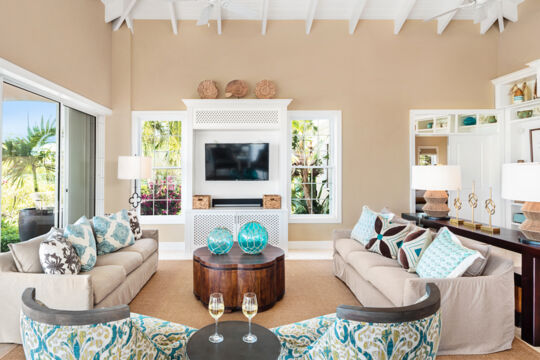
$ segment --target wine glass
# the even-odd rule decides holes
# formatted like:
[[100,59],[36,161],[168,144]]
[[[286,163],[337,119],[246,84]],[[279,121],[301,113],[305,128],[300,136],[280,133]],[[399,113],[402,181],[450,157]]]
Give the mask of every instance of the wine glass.
[[218,333],[218,320],[223,314],[225,309],[224,304],[223,297],[221,293],[212,293],[210,296],[209,303],[208,307],[210,315],[215,319],[215,333],[209,337],[209,341],[213,343],[220,343],[224,339],[222,335]]
[[253,317],[257,314],[258,309],[257,298],[255,293],[250,292],[245,294],[244,295],[242,307],[243,314],[248,318],[249,326],[249,333],[243,336],[243,341],[247,343],[255,343],[257,340],[257,336],[251,333],[251,321]]

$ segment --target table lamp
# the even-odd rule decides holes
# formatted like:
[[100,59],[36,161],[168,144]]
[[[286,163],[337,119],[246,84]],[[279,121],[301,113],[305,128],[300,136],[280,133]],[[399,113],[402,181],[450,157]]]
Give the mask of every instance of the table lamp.
[[503,164],[502,171],[502,197],[509,200],[524,201],[522,209],[526,219],[520,226],[520,230],[527,237],[520,239],[523,243],[540,246],[540,163],[512,163],[510,164]]
[[128,201],[134,209],[138,207],[142,200],[140,195],[137,192],[136,180],[152,178],[152,160],[150,157],[134,156],[118,156],[118,173],[117,175],[118,179],[129,180],[133,180],[135,183],[134,191]]
[[458,190],[461,186],[461,172],[459,166],[450,165],[438,165],[434,166],[412,166],[411,189],[426,190],[424,196],[426,203],[422,209],[430,218],[439,219],[448,219],[448,214],[450,210],[447,204],[448,196],[447,191]]

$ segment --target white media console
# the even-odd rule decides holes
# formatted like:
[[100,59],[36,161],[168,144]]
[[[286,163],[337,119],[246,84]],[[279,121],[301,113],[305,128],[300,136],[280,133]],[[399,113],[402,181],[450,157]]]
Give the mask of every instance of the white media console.
[[[185,237],[186,253],[190,254],[197,248],[206,246],[206,240],[210,231],[217,227],[226,227],[233,233],[235,241],[241,226],[252,220],[261,223],[268,231],[270,244],[281,248],[287,251],[288,237],[288,177],[290,173],[290,162],[288,149],[289,139],[287,108],[291,99],[280,99],[262,100],[256,99],[210,100],[184,99],[191,129],[182,129],[190,132],[188,145],[192,147],[192,156],[182,168],[189,173],[182,195],[188,197],[185,210],[186,216]],[[242,143],[245,142],[262,142],[270,144],[269,165],[269,179],[265,181],[206,181],[205,173],[204,147],[206,143]],[[191,197],[195,194],[209,195],[213,198],[261,198],[266,194],[279,194],[282,198],[282,209],[268,209],[248,207],[220,208],[213,208],[205,210],[192,209]]]

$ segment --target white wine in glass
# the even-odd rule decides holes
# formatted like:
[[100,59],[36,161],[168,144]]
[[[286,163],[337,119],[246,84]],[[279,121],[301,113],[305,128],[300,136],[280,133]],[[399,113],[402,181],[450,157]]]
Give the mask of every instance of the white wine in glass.
[[221,293],[214,293],[210,295],[209,303],[208,307],[210,315],[214,318],[215,322],[215,333],[209,337],[209,341],[213,343],[219,343],[223,341],[223,336],[218,333],[218,320],[223,314],[225,309],[224,304],[223,297]]
[[251,333],[251,321],[253,317],[257,314],[258,308],[256,294],[251,292],[244,294],[242,308],[243,314],[248,318],[249,328],[248,334],[243,336],[243,341],[247,343],[256,343],[257,339],[256,335]]

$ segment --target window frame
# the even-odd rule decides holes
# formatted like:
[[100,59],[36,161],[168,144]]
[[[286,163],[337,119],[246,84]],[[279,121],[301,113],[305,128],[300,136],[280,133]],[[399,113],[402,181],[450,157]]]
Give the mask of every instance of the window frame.
[[[132,155],[141,155],[141,136],[142,124],[146,121],[180,121],[182,130],[181,139],[182,144],[180,158],[181,164],[180,168],[181,172],[181,215],[140,215],[141,206],[137,206],[137,214],[142,225],[185,224],[187,205],[186,195],[189,191],[186,185],[188,180],[186,172],[190,150],[188,132],[192,131],[186,125],[187,111],[132,111]],[[136,190],[140,195],[140,182],[137,182],[136,189],[133,181],[130,187],[131,191]]]
[[[288,219],[289,223],[342,223],[342,133],[341,129],[342,123],[342,111],[334,110],[336,111],[288,111],[287,138],[287,166],[288,172],[287,189],[287,199]],[[332,186],[329,186],[330,194],[330,214],[291,214],[292,210],[291,203],[292,199],[291,192],[291,179],[292,167],[291,160],[293,152],[292,145],[292,122],[299,120],[330,120],[330,156],[328,169],[330,169],[330,177]]]

